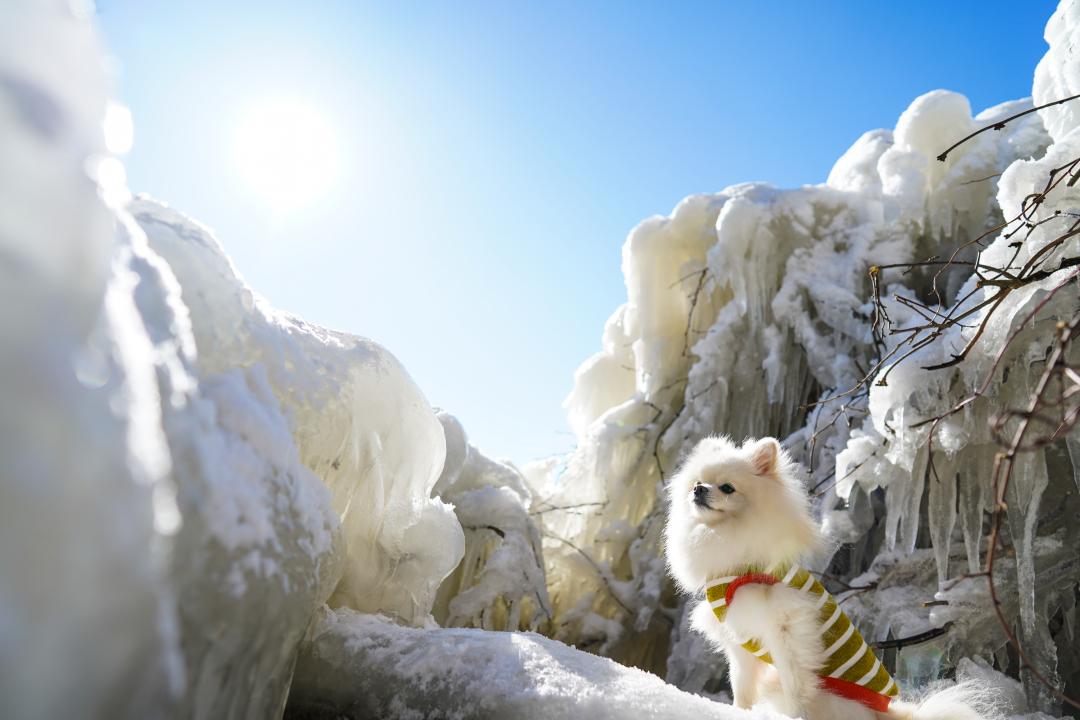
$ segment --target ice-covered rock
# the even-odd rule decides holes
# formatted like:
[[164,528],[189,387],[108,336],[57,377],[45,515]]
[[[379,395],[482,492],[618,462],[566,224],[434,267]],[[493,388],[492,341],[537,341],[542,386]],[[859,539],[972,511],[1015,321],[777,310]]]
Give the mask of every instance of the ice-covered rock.
[[210,375],[248,367],[262,375],[289,420],[289,428],[303,465],[319,477],[330,491],[332,508],[340,518],[348,559],[331,603],[365,611],[392,614],[410,623],[423,623],[430,613],[438,585],[457,565],[463,553],[463,533],[451,507],[430,495],[443,467],[445,448],[443,429],[418,387],[389,352],[369,340],[320,328],[274,309],[243,282],[214,236],[200,224],[153,200],[138,199],[129,210],[147,234],[152,248],[164,257],[179,279],[185,304],[190,308],[200,374]]
[[189,717],[213,717],[241,713],[253,716],[280,713],[288,690],[297,646],[315,609],[326,601],[341,575],[340,527],[321,479],[301,464],[287,421],[269,387],[262,366],[200,375],[194,370],[195,348],[188,311],[182,301],[180,287],[167,264],[148,248],[145,237],[130,216],[120,215],[120,257],[130,257],[123,283],[125,296],[133,298],[151,342],[151,358],[162,403],[141,421],[165,429],[171,465],[169,476],[176,493],[175,532],[166,585],[175,599],[178,631],[186,672],[186,685],[174,712]]

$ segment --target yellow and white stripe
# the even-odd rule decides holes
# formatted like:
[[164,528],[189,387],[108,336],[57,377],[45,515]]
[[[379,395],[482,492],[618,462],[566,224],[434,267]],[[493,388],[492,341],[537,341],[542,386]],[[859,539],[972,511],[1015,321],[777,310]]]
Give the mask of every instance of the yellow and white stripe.
[[[796,565],[787,567],[760,569],[748,567],[737,575],[716,578],[706,585],[706,596],[717,618],[722,622],[726,619],[728,586],[739,577],[747,574],[766,573],[783,585],[818,598],[816,605],[821,626],[822,646],[826,648],[824,665],[818,671],[819,676],[847,681],[889,697],[897,696],[899,691],[892,677],[871,650],[857,629],[833,598],[810,572]],[[744,648],[764,661],[771,663],[772,658],[759,640],[753,639],[743,644]]]

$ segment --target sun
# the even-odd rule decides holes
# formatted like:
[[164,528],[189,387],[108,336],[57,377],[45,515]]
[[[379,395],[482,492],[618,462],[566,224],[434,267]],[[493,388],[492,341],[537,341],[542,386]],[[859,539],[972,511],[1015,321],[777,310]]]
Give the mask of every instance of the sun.
[[306,102],[292,98],[277,98],[250,104],[237,122],[232,146],[234,163],[245,184],[275,212],[287,212],[308,206],[332,188],[340,171],[340,152],[335,128],[325,115]]

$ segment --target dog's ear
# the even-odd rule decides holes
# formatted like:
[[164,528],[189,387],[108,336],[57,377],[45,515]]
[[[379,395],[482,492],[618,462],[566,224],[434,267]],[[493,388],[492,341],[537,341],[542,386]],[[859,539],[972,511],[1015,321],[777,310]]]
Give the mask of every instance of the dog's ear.
[[750,464],[753,474],[760,476],[774,475],[778,465],[780,449],[779,442],[770,436],[759,440],[751,446]]

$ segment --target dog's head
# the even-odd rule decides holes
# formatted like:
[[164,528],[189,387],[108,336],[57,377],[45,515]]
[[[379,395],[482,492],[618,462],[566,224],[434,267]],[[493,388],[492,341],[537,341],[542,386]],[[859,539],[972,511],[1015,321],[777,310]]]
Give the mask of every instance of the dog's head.
[[794,471],[793,463],[775,439],[765,438],[738,446],[726,437],[711,437],[699,442],[669,483],[669,514],[667,534],[669,564],[680,583],[686,587],[698,586],[705,578],[700,576],[729,567],[793,560],[818,549],[820,536],[810,512],[806,494]]
[[697,445],[671,482],[672,504],[682,504],[689,517],[704,525],[713,526],[736,520],[753,513],[755,508],[775,507],[776,494],[785,494],[790,462],[775,439],[765,438],[739,447],[723,436],[705,439]]

